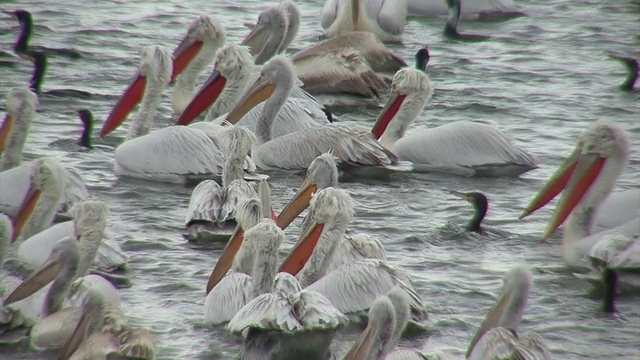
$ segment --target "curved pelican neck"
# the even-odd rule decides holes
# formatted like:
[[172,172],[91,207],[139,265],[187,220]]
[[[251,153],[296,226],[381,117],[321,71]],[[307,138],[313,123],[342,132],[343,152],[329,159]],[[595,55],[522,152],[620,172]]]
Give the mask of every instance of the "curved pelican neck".
[[254,282],[253,289],[252,289],[254,298],[255,297],[272,291],[278,264],[277,248],[276,251],[256,251],[254,254],[254,262],[252,270],[252,275]]
[[262,65],[269,61],[273,57],[275,56],[283,45],[285,40],[288,36],[287,32],[289,26],[287,16],[283,14],[280,8],[279,15],[273,20],[276,22],[273,27],[268,29],[272,31],[268,37],[263,47],[259,53],[255,58],[255,65]]
[[295,4],[291,1],[286,1],[281,4],[286,10],[288,17],[288,25],[286,31],[286,35],[283,36],[283,39],[277,51],[278,54],[285,52],[294,39],[297,34],[299,30],[300,22],[300,14],[299,10]]
[[431,95],[426,92],[413,95],[410,99],[405,101],[402,107],[390,122],[379,140],[380,143],[387,148],[391,149],[393,145],[405,135],[408,128],[414,121],[427,104],[427,100]]
[[35,114],[35,109],[27,109],[23,107],[18,114],[14,114],[15,117],[11,127],[11,132],[8,139],[5,151],[2,155],[0,166],[0,171],[3,171],[11,169],[20,165],[23,157],[23,150],[27,135],[33,118]]
[[303,288],[308,286],[326,275],[326,271],[332,260],[334,254],[345,234],[349,222],[341,219],[337,219],[332,223],[327,223],[319,240],[311,255],[297,277],[300,284]]
[[147,76],[147,81],[142,101],[135,118],[129,128],[125,141],[129,140],[148,134],[152,125],[154,119],[157,114],[159,105],[160,105],[162,92],[166,86],[169,79],[163,80],[157,76]]
[[258,119],[256,127],[257,144],[264,144],[272,139],[272,134],[271,134],[274,121],[291,93],[293,89],[295,75],[291,72],[283,75],[278,78],[275,90],[271,96],[265,103]]
[[87,275],[92,264],[97,254],[99,247],[103,241],[106,222],[96,222],[96,227],[82,231],[84,232],[79,237],[79,250],[80,256],[77,268],[77,276],[80,277]]

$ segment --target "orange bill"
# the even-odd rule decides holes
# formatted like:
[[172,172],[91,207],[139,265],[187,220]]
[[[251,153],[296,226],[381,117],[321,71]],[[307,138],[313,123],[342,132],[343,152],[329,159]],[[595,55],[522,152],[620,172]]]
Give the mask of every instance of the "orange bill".
[[208,295],[211,290],[215,287],[226,274],[231,267],[235,257],[238,252],[239,251],[244,239],[244,232],[240,226],[237,226],[226,245],[211,274],[206,287],[206,294]]
[[317,191],[317,184],[307,178],[300,187],[298,191],[294,196],[291,201],[287,204],[278,217],[276,222],[282,230],[290,225],[293,220],[309,206],[312,195]]
[[14,243],[20,235],[26,223],[30,217],[33,212],[41,194],[41,191],[37,189],[32,186],[30,186],[18,212],[15,220],[13,237],[10,242]]
[[219,71],[215,70],[202,86],[198,92],[191,101],[177,120],[176,125],[187,125],[195,119],[204,111],[216,101],[222,92],[226,84],[226,78],[221,75]]
[[383,135],[391,121],[395,116],[401,107],[407,95],[401,95],[394,92],[383,109],[372,129],[372,133],[377,140]]
[[113,109],[107,118],[100,132],[100,138],[103,138],[116,129],[122,124],[133,109],[141,100],[146,86],[146,77],[142,75],[138,72],[131,83]]
[[267,100],[273,93],[275,89],[275,85],[264,81],[261,77],[249,88],[252,89],[245,94],[245,95],[231,111],[227,115],[226,120],[233,124],[237,123],[238,121],[252,109],[259,104]]
[[196,57],[203,46],[203,42],[194,38],[188,35],[185,37],[174,51],[172,55],[173,61],[173,68],[170,83],[173,83],[178,76],[188,67],[191,62]]
[[307,231],[300,239],[288,257],[280,267],[279,272],[286,272],[295,276],[304,266],[312,254],[324,230],[324,224],[312,223]]
[[344,356],[343,360],[365,360],[369,359],[369,355],[375,334],[375,330],[369,323],[364,331],[358,336],[348,353]]
[[0,129],[0,154],[1,156],[4,151],[8,140],[9,134],[11,130],[13,119],[11,115],[7,114]]
[[3,304],[6,306],[26,298],[30,296],[54,280],[60,271],[60,265],[57,259],[50,259],[36,270],[26,279],[4,300]]
[[574,173],[564,191],[557,205],[551,218],[546,231],[541,242],[545,242],[553,233],[566,219],[580,202],[591,186],[597,179],[602,169],[606,162],[606,158],[602,158],[592,154],[582,156],[575,168]]
[[511,299],[511,293],[504,290],[500,297],[492,309],[490,310],[485,319],[476,332],[473,337],[468,348],[465,358],[469,357],[473,349],[484,334],[490,330],[501,325],[500,322],[505,311]]
[[531,201],[527,207],[519,217],[518,219],[520,220],[541,208],[553,199],[565,188],[575,169],[578,160],[580,156],[581,147],[579,145],[574,151],[563,163],[558,169],[547,181],[545,185]]

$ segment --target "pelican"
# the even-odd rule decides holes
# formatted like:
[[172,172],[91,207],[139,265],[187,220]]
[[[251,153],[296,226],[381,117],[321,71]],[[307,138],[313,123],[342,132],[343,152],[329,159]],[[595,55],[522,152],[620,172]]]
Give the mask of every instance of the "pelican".
[[445,25],[444,31],[444,35],[448,38],[457,40],[472,41],[484,41],[490,39],[491,37],[484,35],[479,34],[475,34],[459,33],[457,29],[458,24],[460,20],[461,14],[461,0],[446,0],[449,8],[449,17]]
[[255,137],[248,128],[237,126],[229,126],[219,132],[218,137],[227,155],[224,163],[222,177],[222,187],[213,180],[206,180],[198,184],[192,193],[187,213],[185,226],[188,231],[187,238],[192,241],[228,240],[237,224],[235,219],[237,208],[242,201],[257,197],[255,190],[243,177],[243,164],[250,150]]
[[410,318],[410,310],[409,306],[410,300],[406,292],[402,289],[398,287],[394,287],[387,293],[378,297],[371,306],[368,312],[368,323],[366,328],[356,340],[350,350],[342,360],[422,360],[426,357],[415,350],[394,350]]
[[[218,52],[213,72],[195,96],[177,121],[177,125],[187,125],[209,106],[205,123],[193,123],[192,127],[210,131],[212,123],[221,126],[224,122],[224,116],[239,100],[249,84],[250,78],[256,77],[259,72],[252,72],[254,62],[246,47],[232,44],[223,48]],[[311,97],[297,86],[291,96],[289,96],[274,122],[273,135],[277,137],[295,131],[327,124],[332,120],[330,113]],[[237,125],[245,126],[255,132],[263,103],[254,108],[239,121]]]
[[374,33],[377,37],[383,41],[401,41],[401,37],[404,31],[407,14],[407,0],[383,0],[379,1],[369,0],[327,0],[323,7],[321,17],[321,25],[326,31],[326,36],[331,37],[345,32],[358,31],[365,31]]
[[[75,220],[65,222],[57,224],[53,227],[49,228],[65,189],[65,172],[57,161],[45,158],[36,161],[34,166],[29,188],[16,217],[15,227],[12,242],[20,236],[26,240],[21,243],[18,252],[18,257],[22,263],[32,268],[36,268],[42,265],[58,240],[65,237],[75,237],[77,223],[81,214],[76,214],[81,202],[69,211],[74,215]],[[127,258],[116,242],[109,237],[109,241],[95,244],[100,245],[97,263],[98,267],[105,270],[122,267],[126,264]],[[106,212],[100,212],[99,214],[106,217]],[[106,223],[106,218],[99,220]]]
[[345,314],[358,313],[367,310],[377,297],[385,293],[395,286],[399,286],[412,297],[411,308],[415,315],[417,321],[423,321],[427,315],[421,300],[415,291],[407,274],[403,269],[389,265],[385,261],[377,259],[367,259],[346,263],[329,272],[327,269],[339,242],[343,237],[353,213],[353,205],[351,197],[343,190],[330,187],[317,192],[311,199],[310,212],[314,214],[304,233],[279,270],[294,275],[306,290],[315,291],[327,297],[336,308]]
[[23,152],[23,149],[29,129],[35,115],[38,104],[37,96],[27,88],[14,88],[7,94],[7,113],[0,131],[0,153],[2,156],[0,162],[0,171],[9,170],[21,164]]
[[382,145],[389,149],[400,159],[413,163],[415,172],[443,172],[469,176],[517,176],[538,167],[535,158],[527,152],[513,144],[505,134],[495,127],[485,123],[466,121],[458,121],[434,128],[422,129],[405,136],[406,129],[424,108],[432,95],[433,89],[427,74],[417,69],[405,68],[394,75],[392,86],[392,94],[373,127],[372,132]]
[[129,359],[154,360],[156,356],[156,344],[154,336],[147,329],[128,326],[128,322],[120,306],[109,302],[101,292],[91,289],[86,295],[82,304],[80,317],[71,335],[61,348],[58,359],[67,360],[88,360]]
[[[508,19],[526,15],[525,13],[516,9],[512,0],[464,0],[464,5],[462,8],[462,17],[466,19],[480,18],[483,19],[496,19],[494,20]],[[446,0],[407,0],[407,8],[409,16],[432,17],[448,14],[448,8]]]
[[468,202],[473,205],[475,211],[474,215],[468,224],[466,230],[471,232],[482,233],[483,231],[481,224],[484,219],[488,209],[488,201],[487,197],[483,194],[479,192],[470,192],[466,193],[455,191],[450,191],[451,194],[460,198]]
[[189,51],[197,52],[180,75],[175,78],[172,96],[172,105],[175,116],[180,116],[191,100],[196,81],[201,72],[212,62],[217,51],[223,46],[226,41],[226,34],[221,24],[217,21],[206,15],[201,15],[192,22],[189,27],[186,34],[174,53],[181,53],[182,49],[191,47],[192,44],[198,44]]
[[610,57],[621,62],[624,65],[628,72],[628,75],[624,82],[620,85],[620,89],[624,91],[634,91],[634,87],[638,77],[638,71],[639,67],[638,64],[638,60],[628,57],[623,57],[614,55],[610,55]]
[[159,181],[182,183],[219,176],[222,171],[224,156],[212,138],[203,131],[183,126],[170,126],[149,133],[150,127],[156,115],[162,92],[171,77],[172,69],[172,60],[168,49],[160,46],[150,46],[143,50],[140,61],[140,73],[126,91],[103,126],[101,135],[120,121],[130,110],[129,96],[134,96],[139,83],[145,86],[145,94],[136,117],[131,124],[124,142],[115,149],[115,172],[120,175]]
[[[629,147],[627,136],[623,129],[612,123],[601,120],[593,123],[580,137],[574,151],[563,163],[522,213],[520,220],[535,211],[550,201],[562,191],[562,195],[547,226],[542,242],[546,241],[568,217],[567,223],[564,228],[561,244],[562,257],[569,267],[583,269],[588,267],[586,262],[594,246],[604,246],[600,242],[616,231],[632,241],[634,236],[640,232],[640,213],[624,214],[625,208],[611,208],[607,209],[626,221],[620,225],[606,230],[594,232],[594,224],[601,204],[610,193],[628,161]],[[603,247],[612,254],[620,252],[620,248],[609,245]],[[635,253],[630,255],[637,257],[640,249],[636,248]]]
[[344,165],[357,166],[369,166],[390,167],[397,164],[397,158],[367,134],[343,125],[334,123],[319,127],[306,129],[275,138],[271,134],[274,120],[294,86],[295,75],[290,61],[283,57],[279,56],[274,58],[262,68],[260,76],[250,89],[231,112],[227,116],[226,120],[234,124],[252,108],[261,102],[266,101],[257,124],[257,140],[252,149],[252,157],[258,167],[266,170],[271,169],[301,170],[306,169],[317,156],[331,149]]
[[53,48],[47,48],[47,47],[28,45],[32,35],[34,26],[33,23],[33,19],[31,13],[25,10],[20,9],[13,11],[2,11],[18,20],[21,28],[21,32],[13,48],[16,54],[22,57],[29,57],[29,54],[34,50],[43,51],[60,56],[76,59],[83,57],[77,49]]
[[288,274],[276,274],[278,262],[278,250],[285,235],[272,219],[264,219],[246,232],[242,250],[251,249],[254,255],[253,272],[254,281],[251,291],[253,299],[244,306],[230,321],[226,329],[233,333],[242,333],[248,328],[241,351],[241,359],[262,359],[266,358],[295,359],[305,358],[314,359],[326,359],[330,356],[329,348],[336,330],[348,323],[348,318],[339,311],[323,296],[316,292],[301,289],[300,285],[294,277]]
[[[378,97],[380,93],[386,90],[384,79],[376,73],[392,73],[407,65],[404,60],[391,52],[378,41],[372,32],[350,32],[341,34],[294,54],[291,58],[298,78],[302,81],[304,90],[321,98],[321,102],[331,105],[347,103],[368,98]],[[300,23],[299,11],[293,2],[288,1],[276,6],[272,6],[261,13],[255,28],[242,43],[248,45],[256,58],[256,64],[264,64],[275,55],[284,52],[295,35]],[[350,98],[345,100],[345,95]]]
[[48,57],[43,51],[30,51],[30,59],[34,65],[34,69],[30,83],[31,90],[41,97],[43,94],[59,97],[67,97],[90,98],[94,95],[93,94],[85,91],[72,89],[56,89],[44,91],[43,92],[42,87],[48,66]]

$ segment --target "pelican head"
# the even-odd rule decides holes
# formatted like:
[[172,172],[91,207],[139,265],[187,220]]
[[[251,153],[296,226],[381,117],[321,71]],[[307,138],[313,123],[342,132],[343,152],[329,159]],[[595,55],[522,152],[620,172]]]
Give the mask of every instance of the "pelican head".
[[15,224],[15,229],[12,241],[13,242],[21,235],[26,239],[46,229],[52,222],[59,204],[64,194],[66,178],[65,170],[57,160],[50,158],[35,160],[31,168],[30,182],[30,186],[25,196],[21,206],[17,214]]
[[586,208],[592,208],[599,205],[611,192],[619,176],[628,162],[629,148],[627,136],[624,130],[612,123],[605,121],[597,121],[591,125],[580,137],[574,151],[562,164],[533,199],[520,217],[521,219],[540,208],[549,202],[563,190],[563,194],[557,204],[542,240],[546,241],[574,210],[580,204]]
[[296,278],[292,275],[284,272],[280,272],[276,274],[274,281],[274,291],[278,291],[287,294],[294,294],[299,293],[302,289],[300,284]]
[[368,324],[366,328],[356,340],[350,350],[344,358],[346,360],[373,359],[382,359],[393,349],[403,330],[409,318],[409,302],[408,295],[400,288],[395,287],[385,295],[378,297],[371,306],[368,313]]
[[285,39],[288,38],[287,33],[289,26],[289,19],[287,9],[279,4],[266,9],[259,14],[258,21],[255,27],[243,41],[242,44],[248,46],[252,54],[256,57],[255,62],[258,65],[262,65],[276,54],[285,49],[290,44],[285,44]]
[[213,49],[213,51],[223,46],[226,42],[226,34],[221,24],[216,20],[206,15],[201,15],[190,24],[186,34],[173,53],[173,71],[171,81],[174,81],[194,59],[197,55],[198,56],[203,48]]
[[104,229],[106,226],[109,210],[106,204],[102,201],[88,200],[76,204],[69,212],[74,218],[74,223],[76,238],[79,239],[91,233],[97,229]]
[[52,281],[54,281],[47,295],[44,312],[45,316],[57,311],[61,308],[63,299],[67,290],[75,279],[80,256],[76,239],[71,237],[65,237],[57,242],[45,263],[26,278],[4,301],[5,306],[26,298],[41,289]]
[[309,166],[306,177],[296,194],[285,207],[278,217],[278,223],[282,226],[286,227],[301,213],[309,206],[312,196],[316,191],[331,187],[337,186],[339,174],[335,157],[329,151],[315,158]]
[[217,133],[216,138],[221,145],[221,148],[225,150],[228,155],[236,154],[240,155],[243,162],[245,157],[247,155],[248,155],[256,139],[255,135],[249,128],[242,126],[226,126]]
[[7,95],[7,113],[0,129],[0,155],[3,155],[2,162],[0,170],[6,170],[19,164],[22,157],[22,150],[31,123],[35,115],[38,104],[38,100],[36,95],[26,87],[12,88]]
[[431,83],[427,74],[420,70],[408,68],[397,71],[393,78],[391,95],[373,127],[372,130],[373,135],[386,147],[390,147],[395,141],[402,137],[411,123],[419,114],[433,95],[433,89]]
[[[332,187],[329,187],[319,191],[312,196],[310,203],[310,211],[312,215],[310,223],[294,247],[289,256],[282,264],[280,271],[287,272],[294,275],[298,274],[309,260],[318,245],[323,234],[335,231],[344,231],[354,215],[353,201],[349,194],[344,190]],[[341,240],[343,236],[327,236],[331,240]],[[329,250],[334,246],[322,245],[321,248]]]
[[496,303],[490,311],[472,339],[466,355],[467,358],[476,344],[485,333],[493,328],[500,327],[516,330],[522,318],[533,282],[531,271],[527,265],[517,265],[505,274],[501,293]]
[[226,120],[233,124],[237,123],[243,116],[256,106],[270,98],[278,100],[278,106],[282,106],[292,91],[295,84],[295,75],[292,62],[288,58],[281,56],[277,56],[264,65],[257,80],[250,87],[245,95],[227,115]]
[[[200,115],[203,111],[213,104],[216,109],[224,109],[224,111],[220,110],[216,110],[212,116],[217,117],[217,114],[225,112],[227,108],[234,104],[237,100],[244,92],[250,78],[253,67],[253,60],[247,48],[235,44],[231,44],[224,47],[217,53],[214,65],[214,69],[211,74],[187,106],[176,122],[177,125],[187,125]],[[224,91],[225,96],[222,95]]]
[[102,138],[120,126],[133,109],[140,101],[145,93],[153,93],[159,102],[161,93],[167,85],[172,77],[173,67],[173,60],[170,50],[163,46],[153,45],[143,49],[141,53],[138,72],[134,76],[133,80],[123,94],[107,118],[100,132],[100,137]]

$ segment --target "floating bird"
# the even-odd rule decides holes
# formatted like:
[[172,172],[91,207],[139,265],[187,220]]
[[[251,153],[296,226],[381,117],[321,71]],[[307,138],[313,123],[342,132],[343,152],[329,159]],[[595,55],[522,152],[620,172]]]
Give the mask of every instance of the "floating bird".
[[535,157],[514,144],[509,137],[493,125],[479,122],[465,121],[457,121],[441,126],[415,131],[405,136],[406,130],[424,108],[432,96],[433,90],[429,77],[424,71],[411,68],[406,68],[397,72],[393,79],[391,96],[378,118],[372,129],[373,136],[379,139],[380,143],[395,154],[401,160],[412,162],[414,171],[421,172],[441,172],[469,176],[518,176],[537,167]]
[[[550,219],[546,230],[542,238],[542,243],[546,241],[564,221],[568,219],[563,232],[561,250],[563,259],[568,266],[581,269],[588,268],[587,260],[594,247],[606,251],[610,257],[625,250],[632,250],[625,247],[615,247],[611,244],[600,244],[601,241],[611,240],[611,234],[617,232],[627,238],[630,243],[634,241],[634,236],[640,232],[640,213],[627,213],[631,206],[609,206],[606,211],[610,214],[615,213],[624,223],[603,231],[594,232],[594,225],[597,221],[597,216],[602,213],[601,204],[611,192],[617,180],[627,164],[629,155],[629,143],[625,131],[615,124],[602,120],[592,123],[579,138],[575,149],[532,200],[519,218],[522,219],[546,204],[562,191],[562,195]],[[624,256],[637,258],[640,253],[640,247],[632,247],[633,250]],[[638,267],[637,262],[634,267]]]
[[415,56],[415,65],[416,69],[423,71],[426,71],[426,68],[428,64],[430,58],[430,54],[428,49],[426,46],[420,49],[419,49]]
[[303,170],[307,168],[316,157],[331,149],[344,165],[355,166],[392,167],[397,164],[396,157],[367,134],[346,126],[334,123],[319,127],[306,129],[275,138],[271,134],[274,120],[293,88],[295,75],[290,61],[283,57],[276,57],[263,67],[259,78],[231,112],[227,116],[226,120],[233,124],[237,122],[252,108],[259,103],[266,100],[257,127],[257,141],[254,145],[251,153],[256,165],[265,170],[272,169]]
[[[55,140],[48,145],[50,146],[60,146],[69,145],[71,142],[81,148],[90,150],[94,148],[92,137],[94,124],[94,120],[93,113],[88,109],[79,109],[75,111],[82,124],[82,131],[77,139],[78,140],[68,139],[59,139]],[[99,144],[98,147],[102,147]]]
[[459,33],[457,29],[460,20],[461,14],[461,0],[446,0],[449,8],[449,17],[447,21],[444,29],[444,33],[445,37],[452,39],[458,40],[471,41],[484,41],[492,38],[485,35],[475,34]]
[[[462,7],[462,17],[466,19],[497,20],[505,20],[527,15],[525,13],[516,9],[512,0],[464,0],[464,7]],[[449,8],[446,1],[440,0],[407,0],[408,12],[410,16],[433,17],[448,14]]]
[[[224,121],[224,116],[241,98],[249,84],[249,80],[260,74],[254,71],[253,60],[246,47],[232,44],[223,48],[218,52],[213,72],[194,97],[177,121],[177,125],[187,125],[209,106],[209,110],[205,119],[205,124],[193,123],[192,127],[210,131],[212,124],[222,125]],[[272,134],[276,137],[307,128],[328,124],[331,120],[330,113],[299,87],[295,87],[293,93],[289,96],[274,122]],[[257,131],[257,124],[264,104],[259,104],[246,114],[237,124],[248,128],[255,132]]]
[[407,5],[406,0],[383,0],[379,1],[369,0],[327,0],[323,7],[321,17],[321,25],[326,31],[326,36],[331,37],[345,32],[358,31],[373,32],[381,41],[401,41],[401,37],[404,31],[407,14]]
[[297,280],[289,274],[276,274],[278,263],[278,250],[285,235],[273,220],[267,218],[245,232],[245,240],[242,250],[251,249],[254,255],[252,275],[254,280],[251,293],[253,299],[240,309],[230,321],[226,329],[233,333],[242,333],[248,329],[244,339],[240,355],[243,360],[268,358],[289,359],[327,359],[330,354],[329,348],[336,331],[348,322],[348,318],[335,308],[327,298],[314,291],[302,290]]
[[8,170],[20,165],[23,155],[23,150],[27,135],[38,106],[38,100],[35,94],[26,88],[13,88],[7,95],[7,112],[0,133],[0,154],[2,155],[0,161],[0,171]]
[[49,48],[41,46],[30,46],[29,44],[33,31],[33,19],[31,13],[25,10],[19,9],[21,10],[9,11],[2,11],[5,13],[13,17],[19,21],[21,29],[21,32],[14,46],[14,52],[18,55],[22,57],[30,58],[31,52],[36,51],[45,52],[49,54],[53,54],[74,59],[77,59],[82,57],[81,53],[76,49],[54,48]]
[[474,192],[464,193],[456,191],[450,191],[450,193],[463,199],[472,204],[474,207],[475,212],[473,217],[470,221],[466,228],[468,231],[473,232],[482,233],[483,231],[481,224],[485,216],[488,209],[488,201],[485,195],[479,192]]
[[626,57],[622,57],[614,55],[610,55],[610,57],[619,61],[627,68],[628,74],[626,79],[623,84],[620,85],[620,89],[624,91],[634,91],[634,87],[638,77],[638,70],[639,68],[638,64],[638,60],[632,58]]
[[44,94],[59,97],[91,98],[93,94],[85,91],[72,89],[57,89],[42,91],[42,87],[48,66],[48,62],[47,55],[41,51],[30,51],[30,58],[34,65],[34,69],[30,83],[31,90],[41,97]]

